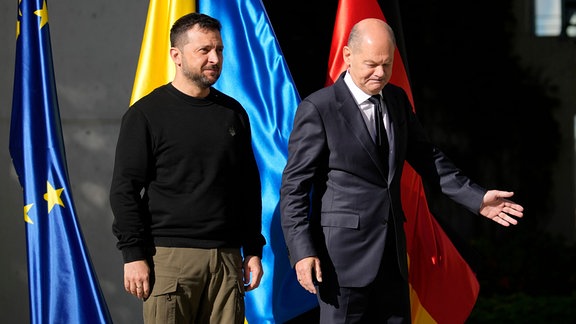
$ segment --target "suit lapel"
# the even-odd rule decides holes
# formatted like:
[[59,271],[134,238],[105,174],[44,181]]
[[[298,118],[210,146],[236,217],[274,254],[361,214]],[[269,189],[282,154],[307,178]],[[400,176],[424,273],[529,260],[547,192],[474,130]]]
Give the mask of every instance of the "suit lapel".
[[383,169],[383,164],[377,150],[377,148],[368,130],[359,108],[343,79],[343,74],[334,85],[335,97],[338,104],[337,109],[338,113],[342,116],[344,122],[349,129],[349,131],[359,143],[362,148],[366,151],[378,169],[381,175],[385,180],[388,171]]

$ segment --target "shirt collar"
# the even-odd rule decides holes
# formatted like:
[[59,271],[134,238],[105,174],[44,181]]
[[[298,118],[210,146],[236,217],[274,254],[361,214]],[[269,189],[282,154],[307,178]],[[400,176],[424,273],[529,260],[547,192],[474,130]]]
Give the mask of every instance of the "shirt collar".
[[344,77],[344,80],[351,93],[357,104],[361,104],[368,100],[371,96],[372,95],[367,94],[360,89],[353,81],[349,71],[347,71]]

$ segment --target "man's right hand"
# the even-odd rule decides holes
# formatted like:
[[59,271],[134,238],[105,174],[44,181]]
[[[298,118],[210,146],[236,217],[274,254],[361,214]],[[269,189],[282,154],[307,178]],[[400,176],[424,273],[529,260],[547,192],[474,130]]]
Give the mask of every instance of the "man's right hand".
[[147,299],[150,293],[150,280],[149,282],[150,268],[145,260],[139,260],[124,264],[124,286],[126,291],[131,294],[142,300]]
[[308,257],[298,261],[295,265],[296,275],[297,273],[297,278],[302,287],[311,293],[316,294],[317,292],[316,287],[314,284],[314,279],[318,282],[322,282],[322,273],[320,265],[320,260],[316,257]]

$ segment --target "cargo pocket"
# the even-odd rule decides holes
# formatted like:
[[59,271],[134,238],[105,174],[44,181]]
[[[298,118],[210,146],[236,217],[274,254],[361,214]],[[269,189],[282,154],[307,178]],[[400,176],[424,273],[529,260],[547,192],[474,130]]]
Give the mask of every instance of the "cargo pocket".
[[242,280],[237,280],[237,286],[235,300],[235,314],[236,324],[242,324],[244,323],[245,311],[245,300],[244,302],[245,292],[244,285]]
[[144,304],[145,312],[145,317],[152,320],[153,323],[167,323],[165,324],[177,323],[177,308],[179,303],[178,300],[180,297],[178,291],[178,279],[175,277],[166,277],[156,276],[151,296]]

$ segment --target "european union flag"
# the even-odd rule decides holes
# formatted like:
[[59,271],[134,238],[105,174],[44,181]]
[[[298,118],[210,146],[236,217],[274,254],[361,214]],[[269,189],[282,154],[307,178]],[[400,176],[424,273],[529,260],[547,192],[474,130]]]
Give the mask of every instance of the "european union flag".
[[30,323],[112,323],[111,319],[92,266],[76,216],[68,176],[52,60],[46,0],[20,0],[18,9],[15,75],[10,135],[10,153],[23,190],[23,210],[27,242],[30,312]]
[[285,243],[280,224],[280,218],[278,206],[281,175],[287,159],[287,144],[295,112],[300,99],[286,63],[265,10],[260,0],[197,0],[198,11],[218,19],[222,24],[222,36],[224,44],[224,66],[220,77],[215,87],[238,100],[248,112],[252,128],[253,145],[261,176],[263,211],[262,220],[263,234],[268,242],[263,251],[263,261],[264,274],[260,287],[246,294],[246,316],[249,324],[260,323],[282,323],[299,315],[317,306],[316,296],[307,292],[297,282],[294,270],[290,266]]

